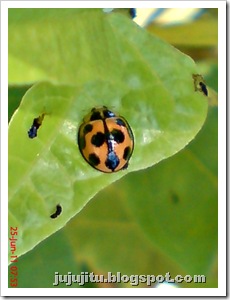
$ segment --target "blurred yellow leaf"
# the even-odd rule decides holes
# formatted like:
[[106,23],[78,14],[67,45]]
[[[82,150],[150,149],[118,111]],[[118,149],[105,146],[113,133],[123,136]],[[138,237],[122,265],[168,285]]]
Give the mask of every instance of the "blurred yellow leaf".
[[189,23],[182,25],[168,26],[162,27],[157,25],[153,23],[148,26],[148,30],[158,36],[166,40],[170,43],[174,45],[184,46],[203,47],[210,47],[217,46],[218,42],[218,20],[213,18],[203,18],[205,19],[200,19],[194,22]]

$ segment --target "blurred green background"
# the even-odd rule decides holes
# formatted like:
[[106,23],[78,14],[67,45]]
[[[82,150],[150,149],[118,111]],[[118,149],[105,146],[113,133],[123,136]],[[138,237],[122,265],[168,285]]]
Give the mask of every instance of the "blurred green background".
[[[150,168],[129,174],[100,192],[89,202],[85,208],[62,229],[42,242],[31,251],[20,257],[17,263],[18,269],[18,288],[44,288],[53,287],[54,272],[79,274],[84,271],[105,275],[109,272],[120,272],[127,275],[136,274],[163,274],[170,272],[172,277],[178,274],[185,275],[202,274],[206,276],[207,284],[184,283],[178,284],[178,287],[218,287],[217,266],[217,214],[218,210],[217,193],[217,138],[218,111],[215,94],[218,90],[217,81],[218,75],[217,52],[217,9],[207,9],[199,18],[173,25],[161,24],[154,20],[147,25],[146,29],[166,41],[193,58],[198,65],[207,85],[212,89],[208,114],[205,124],[194,140],[181,151],[175,155]],[[23,96],[32,83],[15,84],[11,82],[9,86],[9,120],[20,103]],[[111,284],[91,283],[82,287],[132,287],[129,283]],[[67,287],[62,283],[59,288]],[[69,287],[80,287],[76,284]]]

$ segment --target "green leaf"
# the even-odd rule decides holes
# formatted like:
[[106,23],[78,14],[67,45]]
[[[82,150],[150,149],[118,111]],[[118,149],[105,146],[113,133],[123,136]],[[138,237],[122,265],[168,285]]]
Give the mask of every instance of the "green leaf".
[[[72,83],[77,84],[83,83],[88,80],[101,79],[108,78],[110,81],[120,74],[119,63],[119,56],[117,52],[116,41],[112,30],[105,21],[105,17],[102,11],[97,9],[66,9],[62,10],[58,9],[9,9],[9,65],[13,67],[9,71],[9,81],[15,80],[23,82],[28,79],[28,68],[31,67],[31,80],[44,80],[49,79],[68,84]],[[20,68],[20,72],[16,71]],[[13,58],[13,63],[10,59]],[[25,67],[23,72],[23,65]]]
[[[86,264],[94,273],[107,275],[107,272],[126,274],[152,274],[156,275],[170,272],[172,278],[179,274],[183,275],[203,274],[207,276],[206,284],[182,283],[178,287],[208,287],[213,288],[218,286],[217,249],[217,196],[209,198],[211,189],[216,196],[217,169],[211,167],[217,164],[217,108],[210,108],[207,121],[195,140],[185,149],[172,158],[166,160],[151,168],[128,175],[98,193],[88,204],[81,213],[74,218],[60,231],[47,239],[25,255],[19,258],[18,265],[20,280],[20,287],[32,288],[37,287],[49,287],[53,281],[54,274],[47,269],[47,264],[51,270],[59,271],[60,275],[71,271],[75,274],[79,274],[79,270],[73,270],[72,266]],[[172,185],[171,181],[177,172],[181,179],[185,178],[186,186],[182,188],[188,191],[183,199],[179,198],[177,194],[182,182]],[[194,180],[196,176],[196,189],[201,189],[205,183],[209,182],[207,193],[202,193],[189,202],[190,196],[194,189],[191,184]],[[138,204],[141,215],[152,216],[143,225],[134,209]],[[153,234],[148,235],[155,217],[160,220],[153,229]],[[195,166],[188,170],[184,165],[186,156],[186,166],[191,157],[191,165],[195,160]],[[135,193],[142,188],[139,202]],[[34,269],[36,269],[36,280],[28,280],[28,276],[34,278]],[[121,283],[118,287],[132,287],[129,283],[125,285]],[[171,167],[177,160],[176,172]],[[132,184],[134,177],[139,181],[137,185]],[[181,219],[175,218],[181,210]],[[191,238],[190,247],[185,246]],[[164,226],[167,222],[172,226]],[[159,210],[152,210],[153,206]],[[147,234],[144,227],[148,227]],[[47,274],[45,283],[43,278]],[[69,266],[67,272],[65,266]],[[157,183],[154,178],[158,178]],[[145,181],[144,185],[140,182]]]
[[[26,12],[10,9],[9,24],[9,53],[33,69],[41,70],[50,81],[54,80],[56,84],[49,82],[41,82],[34,86],[25,94],[19,108],[13,116],[9,125],[9,225],[20,227],[17,248],[17,256],[21,255],[31,249],[38,243],[65,225],[74,215],[80,211],[93,196],[106,186],[128,173],[149,167],[181,150],[199,131],[205,119],[207,110],[207,102],[204,95],[195,91],[191,74],[197,74],[196,65],[191,59],[174,48],[148,33],[122,15],[105,15],[99,10],[79,10],[75,9],[71,12],[64,10],[63,14],[48,10],[30,10]],[[93,107],[105,105],[126,118],[134,132],[135,146],[128,170],[112,174],[103,174],[91,168],[82,158],[76,142],[77,131],[82,119]],[[27,133],[34,119],[44,114],[44,119],[35,139],[29,139]],[[50,219],[50,215],[55,211],[57,203],[62,206],[63,212],[57,219]],[[37,80],[41,78],[37,73]]]
[[218,283],[217,275],[218,221],[217,172],[217,151],[218,147],[217,130],[217,108],[210,108],[207,122],[193,142],[182,151],[173,157],[164,161],[153,167],[139,172],[132,173],[98,193],[86,208],[83,214],[72,220],[64,230],[69,237],[69,241],[72,246],[79,245],[75,252],[79,260],[90,262],[92,267],[98,269],[103,273],[110,271],[115,274],[119,271],[123,274],[164,274],[169,271],[172,277],[178,274],[202,275],[206,275],[206,284],[186,283],[179,284],[179,287],[217,287]]

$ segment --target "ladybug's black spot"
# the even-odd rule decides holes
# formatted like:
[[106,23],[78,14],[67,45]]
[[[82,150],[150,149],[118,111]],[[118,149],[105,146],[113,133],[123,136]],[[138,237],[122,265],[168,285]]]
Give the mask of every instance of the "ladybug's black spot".
[[97,132],[96,134],[92,136],[91,141],[92,144],[97,147],[101,147],[105,141],[105,135],[101,132]]
[[92,124],[88,124],[84,127],[83,132],[85,135],[90,132],[91,132],[93,128]]
[[131,152],[131,148],[130,147],[126,147],[124,150],[123,157],[124,160],[128,160],[128,159],[130,156]]
[[121,119],[116,119],[116,123],[121,126],[125,127],[126,126],[125,122]]
[[56,207],[56,212],[51,215],[50,218],[54,218],[53,219],[60,215],[62,211],[62,209],[61,205],[58,204]]
[[208,91],[206,85],[202,82],[199,83],[199,84],[203,93],[207,96],[208,96]]
[[103,111],[104,117],[105,118],[110,118],[115,117],[115,114],[109,110],[105,107],[104,106],[105,110]]
[[125,138],[125,137],[122,131],[115,129],[113,129],[111,133],[112,137],[113,135],[113,139],[117,144],[118,142],[118,144],[123,142]]
[[93,111],[91,117],[90,116],[90,121],[101,120],[102,118],[100,111]]
[[114,172],[114,171],[119,164],[120,161],[117,155],[113,152],[113,151],[109,153],[105,162],[105,164],[108,168]]
[[100,160],[98,156],[96,154],[92,153],[93,154],[89,154],[88,160],[91,165],[96,166],[99,164],[100,164]]

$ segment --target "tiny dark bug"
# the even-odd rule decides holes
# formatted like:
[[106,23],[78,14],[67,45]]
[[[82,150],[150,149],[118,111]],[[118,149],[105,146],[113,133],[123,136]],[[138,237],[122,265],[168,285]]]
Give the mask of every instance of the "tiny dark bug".
[[194,87],[195,91],[197,91],[201,92],[206,96],[208,96],[208,91],[204,80],[202,76],[203,75],[198,74],[194,74],[192,75],[194,82]]
[[50,218],[54,219],[55,218],[56,218],[61,214],[62,210],[61,204],[60,206],[59,203],[56,207],[56,212],[51,215]]
[[202,82],[199,83],[199,84],[203,93],[207,96],[208,96],[208,91],[206,85]]
[[36,137],[37,136],[37,132],[42,123],[42,122],[44,118],[45,114],[43,113],[42,115],[38,117],[33,120],[33,123],[31,127],[28,131],[28,137],[31,138],[31,139]]

